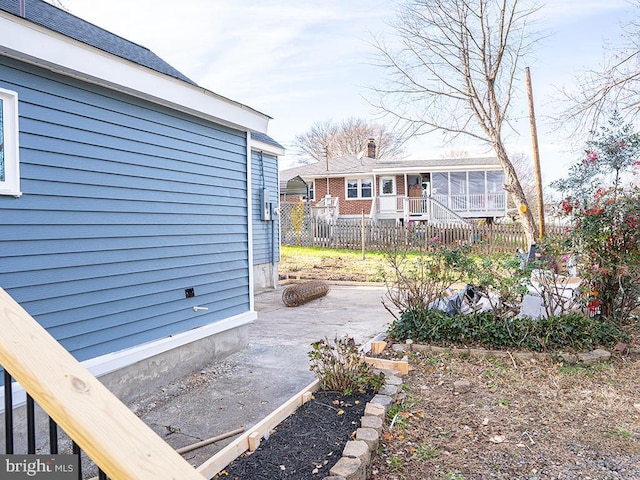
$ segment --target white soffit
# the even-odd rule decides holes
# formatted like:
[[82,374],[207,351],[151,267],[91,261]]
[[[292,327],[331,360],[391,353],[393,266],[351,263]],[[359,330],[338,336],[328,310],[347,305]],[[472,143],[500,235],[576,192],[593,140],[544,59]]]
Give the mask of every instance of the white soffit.
[[432,165],[426,166],[414,166],[400,167],[396,166],[392,168],[375,168],[372,170],[374,174],[378,175],[385,174],[411,174],[428,173],[441,172],[472,171],[501,171],[502,167],[498,165],[448,165],[445,164],[436,166]]
[[62,74],[74,77],[129,94],[228,126],[266,133],[270,117],[254,109],[216,94],[203,88],[190,84],[139,65],[67,37],[4,12],[0,10],[0,54],[28,62]]
[[271,154],[277,156],[284,156],[285,152],[284,148],[278,147],[274,145],[263,142],[252,138],[251,141],[251,149],[257,151],[262,151],[268,154]]

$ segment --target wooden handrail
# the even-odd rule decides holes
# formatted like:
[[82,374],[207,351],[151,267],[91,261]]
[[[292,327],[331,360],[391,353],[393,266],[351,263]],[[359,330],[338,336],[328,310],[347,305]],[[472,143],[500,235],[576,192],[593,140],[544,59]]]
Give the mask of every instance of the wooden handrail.
[[0,287],[0,363],[40,406],[112,480],[204,480],[203,476],[199,473],[92,375],[15,301]]

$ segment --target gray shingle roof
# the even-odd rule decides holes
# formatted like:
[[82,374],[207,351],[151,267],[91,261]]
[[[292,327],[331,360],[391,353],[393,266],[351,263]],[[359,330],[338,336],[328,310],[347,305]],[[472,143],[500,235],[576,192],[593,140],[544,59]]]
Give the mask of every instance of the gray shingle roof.
[[276,147],[284,149],[284,147],[275,140],[266,134],[260,132],[252,131],[251,133],[251,137],[256,140]]
[[[146,48],[116,35],[41,0],[25,0],[25,19],[31,22],[124,59],[166,75],[182,80],[193,85],[197,84]],[[0,9],[16,16],[20,16],[20,0],[0,0]]]
[[327,162],[321,161],[280,171],[281,180],[286,180],[298,176],[305,178],[312,178],[327,175],[334,176],[347,176],[357,174],[370,174],[374,171],[385,169],[395,170],[401,172],[419,168],[427,172],[435,168],[441,170],[445,167],[500,167],[497,158],[467,158],[445,159],[413,160],[389,161],[372,159],[367,157],[358,160],[355,155],[347,155],[342,157],[332,158]]
[[342,174],[346,175],[364,173],[370,173],[376,164],[384,163],[367,157],[358,160],[355,155],[349,155],[341,157],[332,158],[327,161],[319,161],[309,164],[282,170],[280,173],[282,179],[289,179],[297,176],[308,177],[306,178],[318,176]]

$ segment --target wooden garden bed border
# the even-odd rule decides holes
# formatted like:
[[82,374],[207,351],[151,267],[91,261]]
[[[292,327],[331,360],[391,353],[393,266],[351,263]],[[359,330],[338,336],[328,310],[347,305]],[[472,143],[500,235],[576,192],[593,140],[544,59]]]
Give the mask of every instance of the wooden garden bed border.
[[407,356],[405,356],[400,360],[391,360],[374,357],[370,357],[366,356],[366,353],[377,354],[382,352],[387,346],[385,339],[387,336],[385,332],[379,334],[361,347],[361,351],[365,353],[365,362],[374,367],[380,369],[397,371],[402,375],[407,375],[410,369]]
[[[234,460],[247,451],[255,451],[258,447],[265,434],[274,428],[306,402],[310,400],[313,393],[319,390],[319,380],[316,379],[261,421],[252,427],[197,468],[197,471],[207,478],[212,478],[223,470]],[[401,375],[407,375],[409,368],[406,357],[400,361],[387,360],[365,356],[365,361],[376,368],[398,371]],[[360,350],[367,353],[371,350],[373,344],[386,334],[381,334],[362,346]]]
[[235,440],[214,455],[197,468],[197,471],[207,478],[212,478],[229,465],[234,460],[247,451],[253,451],[258,448],[260,442],[264,435],[274,428],[306,402],[310,400],[313,393],[317,391],[319,387],[319,380],[316,379],[274,411]]

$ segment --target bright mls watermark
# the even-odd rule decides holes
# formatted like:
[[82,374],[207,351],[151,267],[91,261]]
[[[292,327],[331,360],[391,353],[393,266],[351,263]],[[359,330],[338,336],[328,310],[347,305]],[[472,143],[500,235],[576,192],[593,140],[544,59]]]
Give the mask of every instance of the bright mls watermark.
[[77,455],[0,455],[0,480],[23,480],[27,479],[44,480],[74,480],[78,478],[79,464],[79,460]]

